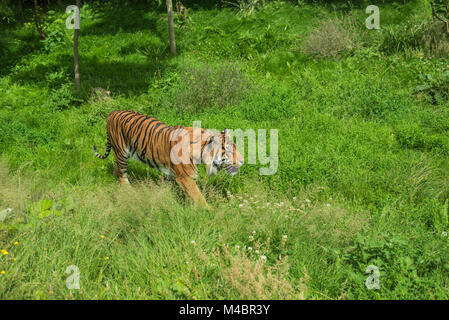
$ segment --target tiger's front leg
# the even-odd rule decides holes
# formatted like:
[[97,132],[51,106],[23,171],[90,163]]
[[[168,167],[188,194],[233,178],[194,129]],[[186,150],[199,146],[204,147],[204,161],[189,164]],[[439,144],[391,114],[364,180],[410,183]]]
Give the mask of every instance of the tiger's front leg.
[[210,211],[211,211],[211,207],[207,204],[207,202],[202,194],[199,189],[196,183],[192,178],[184,176],[175,177],[177,182],[184,191],[193,201],[195,205],[197,205],[205,207]]

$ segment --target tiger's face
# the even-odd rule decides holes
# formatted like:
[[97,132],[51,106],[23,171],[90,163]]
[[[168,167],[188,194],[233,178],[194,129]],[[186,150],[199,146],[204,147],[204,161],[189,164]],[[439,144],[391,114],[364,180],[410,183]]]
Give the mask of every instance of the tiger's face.
[[213,142],[212,161],[206,167],[207,173],[210,175],[216,175],[220,170],[225,169],[229,175],[233,175],[237,174],[239,169],[242,165],[244,161],[243,157],[238,151],[232,139],[228,134],[226,129],[219,134],[218,134],[213,137]]

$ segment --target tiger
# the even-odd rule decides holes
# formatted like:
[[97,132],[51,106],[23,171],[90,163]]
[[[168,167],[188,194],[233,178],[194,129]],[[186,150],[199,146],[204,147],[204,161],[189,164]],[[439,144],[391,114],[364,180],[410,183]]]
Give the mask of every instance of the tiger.
[[154,118],[138,112],[126,110],[117,110],[110,113],[106,119],[107,135],[106,151],[104,155],[99,154],[94,144],[93,148],[95,156],[100,159],[108,158],[112,148],[115,158],[114,174],[122,185],[129,185],[127,173],[127,163],[130,158],[134,158],[163,173],[166,178],[175,180],[188,197],[197,205],[203,206],[210,210],[211,208],[200,191],[195,181],[198,176],[197,164],[203,163],[209,176],[216,175],[222,168],[230,175],[237,174],[244,161],[243,157],[238,151],[227,129],[219,133],[201,128],[179,126],[170,126]]

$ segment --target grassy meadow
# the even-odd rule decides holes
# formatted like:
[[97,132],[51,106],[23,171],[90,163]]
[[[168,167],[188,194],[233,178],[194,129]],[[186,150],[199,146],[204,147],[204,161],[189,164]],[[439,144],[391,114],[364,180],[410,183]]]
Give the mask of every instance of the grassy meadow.
[[[66,11],[56,5],[46,8],[43,27],[48,38],[41,40],[32,20],[31,8],[25,8],[25,24],[13,20],[0,22],[0,251],[0,299],[449,299],[449,41],[432,15],[428,0],[379,1],[380,30],[365,28],[367,1],[298,1],[267,1],[253,12],[242,7],[186,0],[188,19],[175,15],[177,57],[170,56],[165,1],[160,5],[136,1],[83,1],[79,46],[81,91],[75,91],[73,64],[73,31],[65,28]],[[92,145],[105,152],[107,114],[116,109],[129,109],[148,114],[170,125],[192,126],[198,120],[205,129],[278,129],[278,171],[272,176],[259,176],[259,169],[268,165],[245,163],[237,176],[230,177],[224,172],[208,179],[201,165],[198,185],[215,212],[195,209],[174,182],[164,181],[161,174],[135,161],[129,165],[131,188],[121,188],[113,175],[114,156],[99,161],[93,154]],[[366,269],[371,265],[378,267],[380,289],[368,289]],[[66,288],[69,265],[79,269],[80,289]],[[92,89],[98,86],[110,91],[112,99],[100,102],[92,97]]]

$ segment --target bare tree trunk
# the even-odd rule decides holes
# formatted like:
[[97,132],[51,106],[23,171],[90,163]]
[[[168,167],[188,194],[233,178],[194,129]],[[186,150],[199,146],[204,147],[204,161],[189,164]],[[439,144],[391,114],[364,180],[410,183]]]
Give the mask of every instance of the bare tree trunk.
[[[75,21],[74,40],[74,65],[76,89],[80,91],[80,75],[79,71],[78,52],[78,44],[79,30],[79,26],[76,21],[80,18],[78,13],[75,17]],[[80,7],[80,0],[77,0],[76,3],[79,13]]]
[[23,25],[25,24],[24,14],[23,9],[22,0],[18,0],[18,6],[20,13],[22,26]]
[[63,5],[61,0],[57,0],[57,4],[59,8],[59,9],[63,9]]
[[172,55],[176,55],[176,48],[175,39],[174,28],[173,15],[173,11],[172,0],[166,0],[167,9],[168,15],[169,38],[170,42],[170,51]]
[[40,24],[39,10],[39,6],[37,2],[37,0],[34,0],[34,19],[36,27],[41,37],[41,38],[46,39],[46,36],[42,30]]

